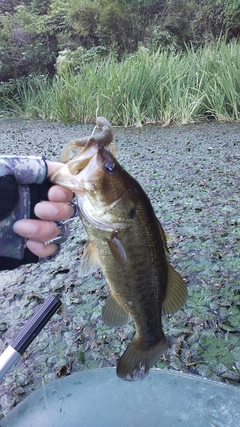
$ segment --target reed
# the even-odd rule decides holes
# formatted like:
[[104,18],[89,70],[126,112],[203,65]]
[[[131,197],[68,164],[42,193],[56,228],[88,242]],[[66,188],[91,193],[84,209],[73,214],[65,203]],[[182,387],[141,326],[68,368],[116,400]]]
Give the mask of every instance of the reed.
[[183,53],[159,52],[151,52],[147,49],[141,47],[137,53],[131,55],[119,62],[112,57],[97,62],[83,63],[78,74],[70,71],[58,75],[52,80],[42,77],[34,77],[20,82],[17,86],[17,96],[12,99],[5,97],[4,104],[12,114],[28,118],[40,117],[46,120],[58,120],[66,123],[75,122],[95,122],[96,112],[100,115],[105,116],[115,125],[121,125],[128,126],[133,125],[140,126],[147,123],[156,123],[167,124],[171,123],[182,124],[198,121],[207,118],[213,118],[220,121],[239,121],[240,117],[240,44],[235,41],[229,44],[219,41],[216,45],[206,46],[196,51],[190,48]]

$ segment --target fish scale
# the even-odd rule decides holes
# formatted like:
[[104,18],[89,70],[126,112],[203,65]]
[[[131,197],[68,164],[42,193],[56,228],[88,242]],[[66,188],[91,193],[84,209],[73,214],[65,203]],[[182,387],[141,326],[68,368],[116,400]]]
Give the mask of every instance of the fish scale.
[[[81,142],[80,152],[70,161],[51,176],[51,181],[74,191],[79,205],[80,217],[88,235],[89,240],[81,261],[80,272],[83,276],[92,273],[97,267],[101,267],[108,283],[110,292],[102,312],[104,322],[111,327],[122,326],[128,322],[131,316],[135,324],[136,332],[132,340],[118,362],[117,369],[117,375],[124,380],[134,381],[145,377],[151,368],[168,348],[166,338],[162,329],[162,310],[166,313],[173,313],[179,309],[185,301],[187,296],[186,286],[181,277],[173,268],[169,262],[165,235],[161,225],[156,217],[149,198],[140,185],[127,171],[123,169],[114,156],[106,149],[112,138],[106,139],[106,134],[112,136],[111,124],[106,119],[100,118],[104,125],[103,144],[101,144],[101,135],[94,139],[94,134],[87,140],[84,146]],[[71,148],[75,145],[71,142]]]

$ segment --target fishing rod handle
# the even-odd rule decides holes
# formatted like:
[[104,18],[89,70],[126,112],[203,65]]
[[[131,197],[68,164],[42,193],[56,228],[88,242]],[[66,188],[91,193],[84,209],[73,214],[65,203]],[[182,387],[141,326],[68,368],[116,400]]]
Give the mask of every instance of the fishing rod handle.
[[40,308],[27,323],[23,328],[17,335],[10,344],[12,348],[22,355],[27,348],[43,328],[53,315],[59,308],[62,304],[60,300],[56,297],[54,295],[50,295],[49,297],[43,304]]

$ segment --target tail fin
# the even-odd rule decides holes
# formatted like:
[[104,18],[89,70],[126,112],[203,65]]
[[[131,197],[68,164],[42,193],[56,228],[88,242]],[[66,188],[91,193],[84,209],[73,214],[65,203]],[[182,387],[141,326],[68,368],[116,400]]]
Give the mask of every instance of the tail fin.
[[124,353],[121,357],[118,363],[117,368],[117,373],[118,377],[128,381],[135,381],[143,378],[148,375],[149,370],[166,351],[168,348],[165,336],[156,344],[148,348],[147,349],[145,345],[141,345],[139,338],[135,337],[129,345]]

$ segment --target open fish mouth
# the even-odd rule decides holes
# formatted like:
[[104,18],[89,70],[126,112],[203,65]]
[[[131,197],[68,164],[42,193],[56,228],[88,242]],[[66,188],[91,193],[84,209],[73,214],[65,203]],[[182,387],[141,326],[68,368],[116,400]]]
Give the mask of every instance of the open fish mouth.
[[98,151],[98,144],[95,143],[94,145],[90,145],[87,149],[83,149],[80,154],[75,157],[66,164],[61,168],[54,172],[50,177],[51,182],[62,186],[70,189],[73,191],[79,191],[83,190],[83,186],[86,181],[91,181],[91,177],[95,176],[98,168],[99,168]]
[[[59,160],[66,164],[55,172],[50,177],[50,181],[54,183],[70,189],[73,191],[79,191],[83,190],[83,182],[90,181],[96,178],[96,173],[98,168],[101,167],[104,157],[98,154],[99,148],[106,147],[111,148],[113,152],[115,148],[113,141],[113,134],[111,125],[104,117],[98,117],[96,121],[96,125],[91,135],[80,140],[72,141],[62,150]],[[70,160],[71,156],[70,155],[73,148],[79,149],[77,155]],[[100,133],[95,134],[95,129],[99,129]],[[92,160],[96,157],[96,161]]]
[[54,183],[70,189],[74,192],[80,192],[84,191],[85,187],[90,185],[96,181],[97,181],[100,176],[104,164],[110,155],[108,151],[97,143],[94,141],[82,149],[81,152],[61,168],[54,172],[50,177],[50,181]]

